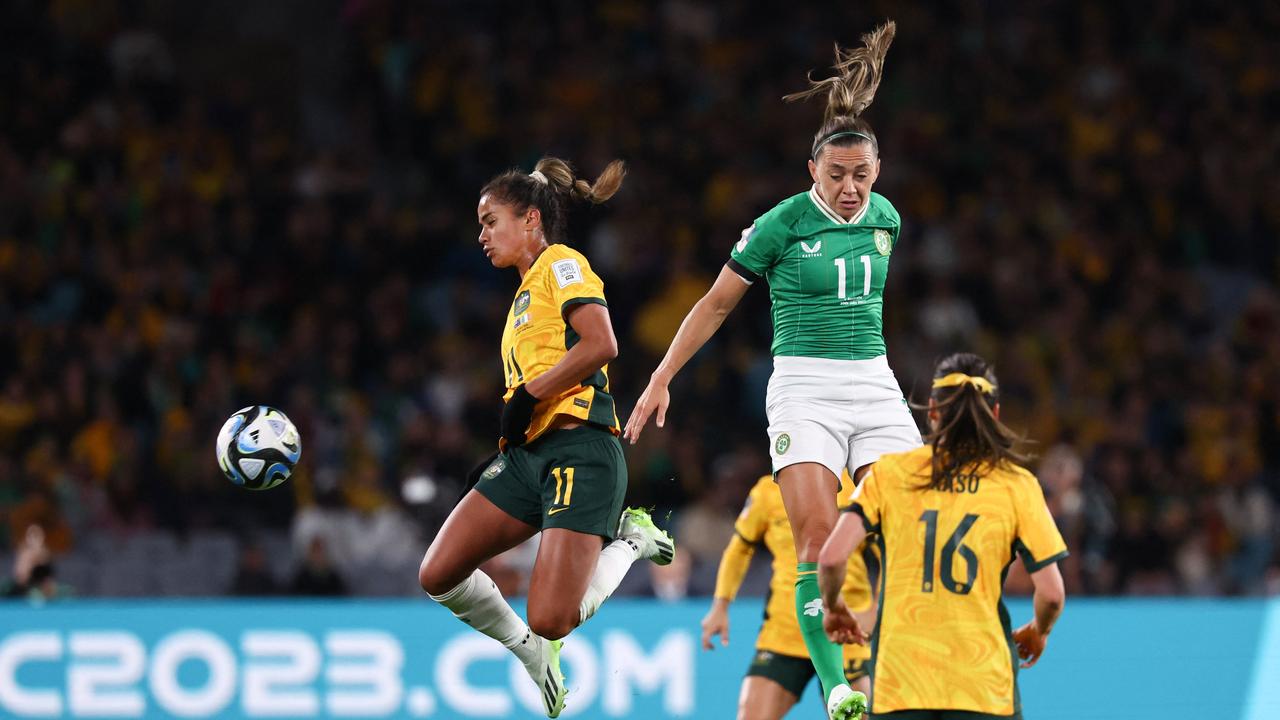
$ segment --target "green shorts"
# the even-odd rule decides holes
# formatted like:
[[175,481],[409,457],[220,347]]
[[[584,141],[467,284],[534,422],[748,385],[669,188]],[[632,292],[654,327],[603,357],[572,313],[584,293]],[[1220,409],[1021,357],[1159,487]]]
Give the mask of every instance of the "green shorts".
[[887,713],[872,713],[867,717],[871,720],[1021,720],[1021,712],[1011,715],[997,715],[967,711],[953,710],[904,710]]
[[589,425],[576,428],[549,432],[528,445],[519,446],[499,455],[482,474],[474,489],[509,515],[539,529],[560,528],[615,539],[628,483],[627,469],[619,439],[608,431]]
[[[800,698],[808,684],[817,672],[808,657],[796,657],[758,649],[746,673],[747,677],[754,676],[761,677],[774,681],[796,697]],[[852,684],[868,674],[869,668],[866,661],[851,661],[845,664],[845,673],[847,681]]]

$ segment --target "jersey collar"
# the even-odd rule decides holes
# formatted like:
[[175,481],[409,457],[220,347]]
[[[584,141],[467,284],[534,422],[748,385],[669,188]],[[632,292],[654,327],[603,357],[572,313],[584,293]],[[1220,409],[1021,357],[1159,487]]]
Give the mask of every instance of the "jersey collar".
[[808,194],[811,201],[823,215],[833,222],[839,225],[855,225],[859,224],[865,216],[870,204],[869,202],[865,202],[855,216],[851,220],[846,220],[830,207],[819,194],[815,183],[811,188]]

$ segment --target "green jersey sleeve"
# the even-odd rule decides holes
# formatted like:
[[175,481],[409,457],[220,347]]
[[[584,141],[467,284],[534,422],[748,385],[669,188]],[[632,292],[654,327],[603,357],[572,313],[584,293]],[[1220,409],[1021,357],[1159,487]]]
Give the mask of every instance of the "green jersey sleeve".
[[741,237],[732,249],[728,265],[746,281],[753,282],[763,276],[778,263],[783,253],[790,229],[780,216],[778,207],[759,218],[750,226],[743,231]]

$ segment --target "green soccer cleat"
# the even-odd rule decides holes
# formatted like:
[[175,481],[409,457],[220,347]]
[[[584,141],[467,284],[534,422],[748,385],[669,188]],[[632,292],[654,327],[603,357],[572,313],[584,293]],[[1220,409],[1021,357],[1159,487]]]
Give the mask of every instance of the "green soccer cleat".
[[563,645],[563,640],[544,640],[542,669],[541,678],[535,677],[535,681],[538,685],[546,713],[549,718],[558,718],[565,706],[567,689],[560,665],[560,652]]
[[853,690],[848,685],[840,685],[833,689],[827,703],[827,709],[831,720],[862,720],[867,710],[867,697],[861,692]]
[[639,555],[661,566],[669,565],[673,561],[675,554],[675,544],[670,534],[656,526],[649,512],[640,508],[627,508],[622,512],[618,535],[622,539],[629,541],[637,548]]

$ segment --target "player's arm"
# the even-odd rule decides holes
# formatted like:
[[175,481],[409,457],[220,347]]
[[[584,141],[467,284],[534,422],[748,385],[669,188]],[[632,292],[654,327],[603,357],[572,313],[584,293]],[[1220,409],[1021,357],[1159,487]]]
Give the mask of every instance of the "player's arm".
[[1061,614],[1065,603],[1065,590],[1062,575],[1056,563],[1052,563],[1030,574],[1034,587],[1034,619],[1014,632],[1014,638],[1022,662],[1020,667],[1027,668],[1034,666],[1045,649],[1048,637],[1054,625]]
[[640,397],[627,423],[623,436],[633,443],[637,440],[644,426],[656,410],[658,427],[664,427],[666,410],[670,400],[668,386],[673,377],[719,328],[728,314],[739,302],[750,285],[726,265],[713,285],[684,318],[666,354],[653,374],[647,387]]
[[846,575],[848,562],[852,553],[863,541],[867,534],[861,517],[853,513],[843,512],[835,528],[824,544],[819,555],[819,585],[825,607],[833,607],[840,598]]
[[584,378],[590,377],[618,355],[618,346],[607,307],[597,303],[581,303],[569,307],[566,311],[566,320],[581,339],[552,367],[526,384],[527,391],[537,399],[554,396],[566,390],[580,386]]
[[588,378],[617,356],[617,344],[607,307],[600,303],[584,302],[568,306],[565,311],[566,321],[581,339],[552,367],[532,380],[515,388],[511,397],[504,406],[501,421],[501,434],[509,446],[523,444],[538,401],[581,385],[584,378]]
[[712,605],[708,613],[702,621],[702,648],[709,650],[714,648],[713,641],[718,634],[724,647],[729,644],[729,627],[727,611],[730,604],[736,596],[746,574],[755,551],[755,546],[748,542],[735,532],[732,536],[722,555],[718,570]]
[[1028,476],[1021,485],[1015,487],[1018,536],[1015,546],[1030,574],[1034,587],[1034,619],[1015,632],[1014,637],[1024,669],[1033,666],[1044,651],[1047,638],[1062,610],[1065,600],[1065,591],[1062,577],[1057,563],[1068,555],[1068,550],[1051,515],[1040,486],[1034,477]]
[[841,591],[846,574],[849,555],[865,540],[867,532],[860,517],[850,513],[843,513],[834,530],[819,553],[818,579],[824,609],[823,626],[829,640],[841,644],[857,643],[864,644],[869,639],[845,601]]

